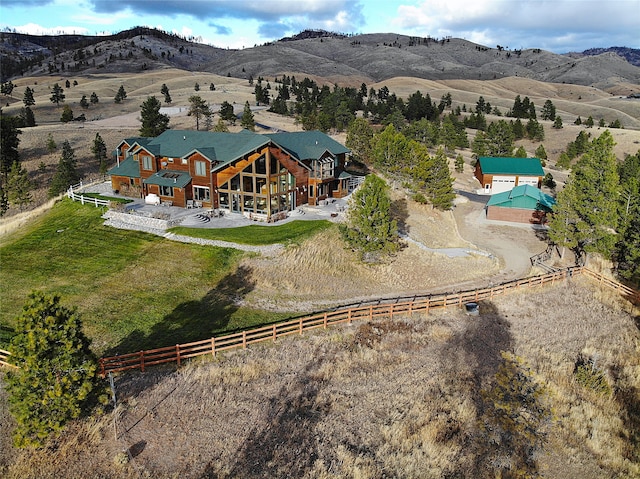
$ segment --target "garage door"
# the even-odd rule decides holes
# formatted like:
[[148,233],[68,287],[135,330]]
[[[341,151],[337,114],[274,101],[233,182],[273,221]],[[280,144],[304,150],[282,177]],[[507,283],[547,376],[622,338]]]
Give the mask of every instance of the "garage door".
[[511,176],[494,176],[492,183],[492,194],[498,193],[511,190],[515,187],[515,177]]
[[537,187],[538,183],[538,177],[519,177],[518,180],[518,185],[525,185],[527,184],[532,186]]

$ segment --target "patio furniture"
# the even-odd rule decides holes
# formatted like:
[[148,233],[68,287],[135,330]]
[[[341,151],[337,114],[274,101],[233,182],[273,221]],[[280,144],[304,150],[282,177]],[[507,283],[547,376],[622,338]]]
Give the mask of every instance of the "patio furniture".
[[194,201],[192,200],[187,200],[186,205],[187,209],[190,209],[194,207]]
[[158,195],[151,193],[153,194],[148,194],[145,198],[145,204],[153,205],[157,205],[156,206],[160,204],[160,199]]

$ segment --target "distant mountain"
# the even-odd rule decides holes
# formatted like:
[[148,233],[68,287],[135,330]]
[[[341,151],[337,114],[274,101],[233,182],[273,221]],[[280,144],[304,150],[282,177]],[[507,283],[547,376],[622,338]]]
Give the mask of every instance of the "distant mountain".
[[509,50],[502,47],[492,48],[456,38],[413,37],[388,33],[357,35],[347,35],[319,30],[306,30],[296,35],[262,45],[240,50],[222,49],[194,42],[190,39],[149,28],[139,27],[110,36],[87,36],[77,35],[39,36],[0,32],[0,72],[3,81],[23,75],[67,75],[130,72],[168,68],[178,68],[190,71],[200,71],[241,78],[273,77],[285,74],[315,77],[345,84],[379,82],[395,77],[414,77],[437,80],[452,79],[485,80],[516,76],[548,82],[590,85],[606,88],[609,84],[624,82],[640,85],[640,68],[625,59],[637,61],[638,50],[615,47],[562,55],[538,49]]
[[582,54],[590,56],[598,55],[609,52],[612,52],[624,58],[633,65],[640,67],[640,49],[637,49],[625,47],[611,47],[607,48],[593,48],[583,51]]

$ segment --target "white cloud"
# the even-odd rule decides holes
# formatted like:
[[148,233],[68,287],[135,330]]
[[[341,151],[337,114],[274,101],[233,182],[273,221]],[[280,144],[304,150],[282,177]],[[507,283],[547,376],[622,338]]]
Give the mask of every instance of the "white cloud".
[[32,23],[27,24],[13,27],[18,33],[21,33],[35,35],[49,35],[72,34],[86,35],[90,33],[87,28],[75,26],[67,26],[45,27]]

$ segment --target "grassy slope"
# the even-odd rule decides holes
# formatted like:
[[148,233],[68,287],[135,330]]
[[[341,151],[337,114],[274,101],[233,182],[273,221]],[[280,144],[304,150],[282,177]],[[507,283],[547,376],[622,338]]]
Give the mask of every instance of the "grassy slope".
[[250,271],[237,267],[242,254],[236,250],[175,243],[148,234],[114,229],[102,225],[101,210],[64,200],[28,228],[0,241],[0,255],[2,262],[0,273],[1,308],[0,323],[4,332],[3,342],[5,346],[9,331],[29,292],[35,289],[60,294],[64,304],[77,306],[82,315],[87,334],[93,339],[97,353],[116,351],[121,353],[202,339],[216,333],[280,319],[286,315],[261,312],[236,306],[236,301],[251,290]]
[[312,221],[297,221],[276,226],[267,226],[253,225],[235,228],[221,228],[221,229],[178,227],[170,229],[172,233],[213,240],[218,240],[251,245],[265,245],[279,243],[294,243],[298,244],[303,240],[322,230],[331,226],[331,222],[324,220],[316,220]]

